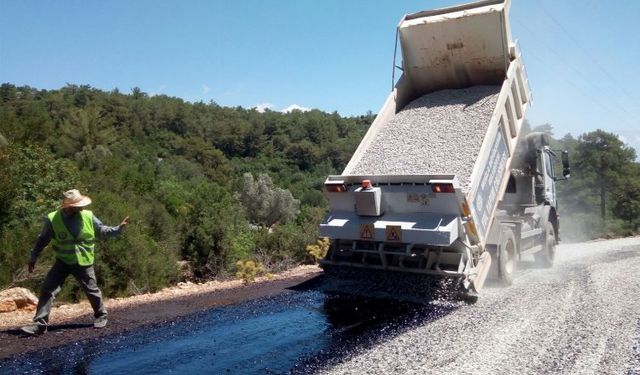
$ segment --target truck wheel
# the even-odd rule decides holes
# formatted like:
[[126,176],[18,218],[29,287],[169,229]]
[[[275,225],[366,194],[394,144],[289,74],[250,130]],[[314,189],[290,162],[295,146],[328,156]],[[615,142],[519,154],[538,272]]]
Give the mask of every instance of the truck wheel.
[[548,221],[545,225],[545,235],[543,239],[543,249],[535,254],[535,258],[536,262],[539,266],[544,268],[548,268],[552,267],[555,255],[555,248],[556,244],[555,231],[554,227],[552,223]]
[[514,274],[516,270],[517,254],[515,236],[511,230],[507,230],[502,233],[501,244],[500,242],[498,249],[498,263],[499,281],[505,286],[510,286],[513,282]]

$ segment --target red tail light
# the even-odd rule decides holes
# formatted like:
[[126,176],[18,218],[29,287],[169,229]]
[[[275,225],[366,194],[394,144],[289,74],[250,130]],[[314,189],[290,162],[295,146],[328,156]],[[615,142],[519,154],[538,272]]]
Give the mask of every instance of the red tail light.
[[438,193],[455,193],[455,190],[452,184],[442,183],[435,183],[437,184],[432,184],[432,188],[433,192]]
[[325,188],[327,192],[345,192],[348,190],[347,189],[344,183],[325,183]]

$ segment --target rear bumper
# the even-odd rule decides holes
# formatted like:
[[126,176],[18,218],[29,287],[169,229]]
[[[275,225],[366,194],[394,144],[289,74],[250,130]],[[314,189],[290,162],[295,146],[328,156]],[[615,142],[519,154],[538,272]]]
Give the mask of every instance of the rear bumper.
[[460,237],[461,220],[459,216],[423,213],[415,214],[404,214],[398,215],[388,214],[381,217],[365,217],[352,213],[345,212],[332,214],[319,225],[320,236],[335,239],[359,241],[388,242],[393,243],[416,244],[435,246],[449,246]]
[[451,249],[405,244],[395,244],[345,240],[334,240],[327,255],[320,263],[323,268],[328,267],[371,269],[408,273],[441,276],[459,277],[466,276],[471,265],[468,253],[464,251],[458,251]]
[[336,267],[354,268],[365,269],[369,269],[400,272],[444,277],[466,277],[465,273],[451,270],[433,269],[423,269],[406,267],[392,266],[386,266],[367,264],[362,264],[350,262],[344,262],[327,260],[323,260],[319,263],[324,270],[327,266]]

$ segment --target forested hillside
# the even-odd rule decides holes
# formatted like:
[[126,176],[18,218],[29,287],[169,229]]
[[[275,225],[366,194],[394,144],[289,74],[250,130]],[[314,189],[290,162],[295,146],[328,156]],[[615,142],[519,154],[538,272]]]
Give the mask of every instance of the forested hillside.
[[[105,295],[112,296],[153,291],[185,277],[201,280],[234,274],[237,260],[255,260],[273,272],[311,259],[304,248],[317,240],[317,226],[327,207],[320,188],[327,175],[341,172],[373,119],[373,115],[347,118],[318,111],[283,113],[272,111],[261,113],[253,109],[221,107],[215,103],[191,103],[165,96],[149,96],[136,88],[129,94],[73,85],[50,91],[4,84],[0,88],[0,288],[13,284],[36,287],[54,258],[51,250],[42,253],[34,277],[26,277],[25,265],[45,214],[59,207],[62,192],[75,187],[93,198],[92,210],[107,224],[115,225],[127,214],[133,222],[120,239],[98,242],[96,270]],[[640,223],[640,169],[634,150],[623,144],[616,135],[597,130],[574,138],[570,134],[552,142],[553,149],[571,151],[572,178],[558,183],[562,238],[579,239],[634,233]],[[81,294],[74,283],[68,283],[61,297],[74,298]],[[552,133],[551,126],[545,125],[532,129]]]
[[[341,171],[372,120],[371,116],[348,118],[316,111],[286,113],[221,107],[214,103],[189,103],[165,96],[149,96],[136,88],[128,96],[117,91],[105,92],[86,86],[69,85],[61,89],[48,91],[5,84],[0,87],[0,134],[4,136],[0,159],[0,286],[24,279],[24,267],[45,215],[59,206],[62,192],[74,186],[93,198],[92,210],[107,224],[114,225],[128,214],[132,222],[121,239],[98,242],[96,267],[104,293],[110,296],[156,290],[186,274],[202,279],[233,274],[237,260],[257,260],[273,271],[309,260],[304,247],[317,239],[317,226],[326,206],[320,187],[326,176]],[[42,277],[53,258],[51,250],[46,250],[38,261],[37,276]],[[73,282],[63,296],[79,294]],[[182,272],[175,267],[180,260]]]

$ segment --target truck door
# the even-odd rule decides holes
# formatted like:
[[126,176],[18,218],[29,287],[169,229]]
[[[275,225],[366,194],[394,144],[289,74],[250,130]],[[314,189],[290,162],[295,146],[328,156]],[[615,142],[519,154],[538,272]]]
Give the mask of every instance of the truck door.
[[555,207],[555,194],[556,196],[555,187],[555,177],[553,165],[553,157],[547,150],[543,153],[544,161],[544,174],[545,196],[545,200],[550,203],[551,206]]

